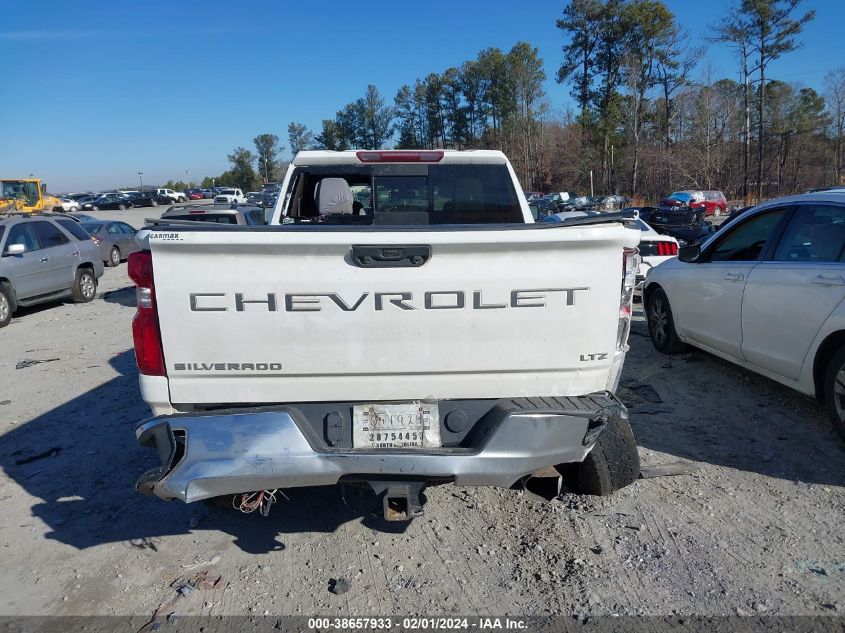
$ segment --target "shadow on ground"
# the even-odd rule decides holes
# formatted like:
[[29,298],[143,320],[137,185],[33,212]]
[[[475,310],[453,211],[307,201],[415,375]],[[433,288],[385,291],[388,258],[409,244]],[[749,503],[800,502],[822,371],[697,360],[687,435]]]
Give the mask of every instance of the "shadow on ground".
[[683,458],[756,473],[775,478],[810,483],[845,485],[845,444],[834,430],[823,407],[814,400],[786,387],[713,356],[698,351],[676,356],[665,356],[652,349],[645,322],[635,322],[632,329],[631,346],[618,395],[628,405],[635,436],[640,446]]
[[135,286],[129,286],[119,289],[108,291],[102,293],[102,298],[105,302],[118,304],[125,307],[130,307],[134,308],[136,305],[136,291]]
[[[193,526],[227,532],[244,552],[258,553],[284,549],[284,534],[307,532],[332,533],[349,521],[360,521],[379,531],[403,532],[407,525],[352,511],[342,503],[337,487],[287,490],[268,519],[202,504],[187,505],[139,496],[132,487],[137,476],[157,464],[153,451],[138,448],[133,433],[135,424],[150,414],[139,395],[133,353],[131,349],[109,361],[119,374],[110,381],[5,433],[0,462],[7,475],[36,500],[31,513],[50,527],[47,538],[81,549],[112,542],[128,542],[137,548],[155,548],[158,537],[189,533]],[[626,385],[620,392],[633,405],[632,424],[641,446],[679,457],[790,480],[839,485],[845,484],[845,445],[836,437],[820,408],[798,394],[703,354],[672,358],[656,355],[641,332],[632,337],[632,352],[626,370]],[[644,407],[659,405],[650,391],[631,387],[646,379],[667,412],[643,413]],[[721,390],[745,394],[742,398],[728,398]]]
[[140,398],[133,351],[129,350],[109,360],[119,375],[101,386],[15,428],[3,436],[0,464],[7,475],[29,494],[37,498],[31,513],[50,527],[47,538],[81,549],[112,542],[128,542],[134,547],[155,549],[158,537],[190,533],[191,527],[221,530],[232,535],[235,543],[246,552],[257,553],[284,549],[283,535],[287,533],[314,532],[334,532],[345,523],[358,520],[377,530],[397,533],[407,529],[407,523],[387,523],[381,518],[352,511],[343,504],[336,486],[285,491],[290,501],[281,497],[267,519],[257,514],[245,515],[233,509],[199,503],[189,505],[140,496],[134,489],[134,481],[141,473],[156,465],[155,452],[137,447],[133,433],[135,424],[151,414]]

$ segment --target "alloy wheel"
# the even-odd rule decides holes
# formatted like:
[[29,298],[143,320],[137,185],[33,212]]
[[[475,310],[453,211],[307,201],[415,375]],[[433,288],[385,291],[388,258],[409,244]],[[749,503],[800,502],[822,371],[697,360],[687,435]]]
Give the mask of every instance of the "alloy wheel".
[[833,399],[837,415],[840,421],[845,421],[845,365],[839,368],[834,381],[834,395]]
[[9,317],[11,309],[8,299],[3,293],[0,293],[0,323],[5,322]]
[[83,273],[80,278],[80,288],[82,296],[86,299],[93,299],[96,291],[96,285],[92,276],[90,273]]
[[114,266],[119,265],[120,261],[120,254],[119,250],[115,247],[113,247],[110,254],[111,261]]
[[649,320],[652,325],[652,334],[657,344],[662,345],[666,341],[667,333],[668,316],[664,304],[663,299],[656,298],[651,301],[649,315]]

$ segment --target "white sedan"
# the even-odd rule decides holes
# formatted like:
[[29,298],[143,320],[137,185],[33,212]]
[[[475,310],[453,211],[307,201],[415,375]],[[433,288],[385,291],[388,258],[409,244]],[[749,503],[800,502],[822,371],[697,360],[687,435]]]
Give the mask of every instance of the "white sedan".
[[653,268],[677,256],[679,246],[676,238],[658,233],[652,227],[642,220],[637,220],[638,225],[641,230],[642,234],[639,250],[641,257],[641,261],[637,275],[636,294],[640,294],[645,280]]
[[80,205],[78,201],[72,198],[61,198],[61,205],[64,212],[76,212],[80,211]]
[[650,336],[655,348],[664,353],[681,353],[689,344],[824,401],[835,429],[845,438],[845,189],[789,197],[764,203],[731,220],[703,244],[681,248],[678,257],[657,267],[646,277],[643,298]]

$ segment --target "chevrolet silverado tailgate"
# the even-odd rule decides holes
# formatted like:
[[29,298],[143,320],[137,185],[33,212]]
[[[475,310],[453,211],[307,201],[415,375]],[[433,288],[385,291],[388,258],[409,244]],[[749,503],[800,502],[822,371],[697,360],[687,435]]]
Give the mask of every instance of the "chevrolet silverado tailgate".
[[519,225],[510,227],[391,230],[375,227],[295,227],[225,228],[163,227],[152,230],[149,237],[164,358],[172,403],[210,404],[507,397],[590,393],[605,388],[617,341],[623,247],[636,247],[640,232],[615,223],[586,226]]

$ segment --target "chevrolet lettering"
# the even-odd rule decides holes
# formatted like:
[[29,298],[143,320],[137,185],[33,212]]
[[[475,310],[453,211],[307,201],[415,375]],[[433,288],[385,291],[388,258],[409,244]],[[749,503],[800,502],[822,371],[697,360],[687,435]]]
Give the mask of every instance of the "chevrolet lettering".
[[137,441],[157,454],[161,463],[141,476],[136,485],[141,493],[190,502],[233,494],[238,506],[268,490],[337,484],[347,489],[338,498],[357,500],[365,513],[379,512],[388,520],[407,520],[422,514],[425,487],[433,482],[519,488],[537,474],[557,473],[557,484],[585,494],[609,494],[635,480],[640,460],[624,406],[615,396],[626,352],[641,233],[635,212],[605,213],[554,224],[535,222],[510,163],[501,152],[438,150],[302,151],[293,158],[266,227],[157,220],[137,235],[143,250],[129,258],[129,274],[138,287],[137,314],[132,325],[142,393],[154,416],[136,426]]
[[387,309],[392,306],[400,310],[408,311],[421,309],[428,310],[471,309],[479,310],[540,307],[553,307],[555,302],[551,297],[557,294],[559,306],[575,306],[576,293],[589,291],[588,287],[511,290],[504,300],[494,301],[485,297],[482,291],[465,292],[461,290],[431,291],[424,292],[422,302],[415,301],[415,292],[363,293],[352,300],[346,299],[338,292],[289,294],[263,293],[254,295],[245,293],[189,293],[190,310],[196,312],[219,312],[231,310],[241,312],[251,309],[263,309],[267,311],[308,312],[321,311],[325,305],[333,305],[343,312],[353,312],[362,307],[378,311]]

